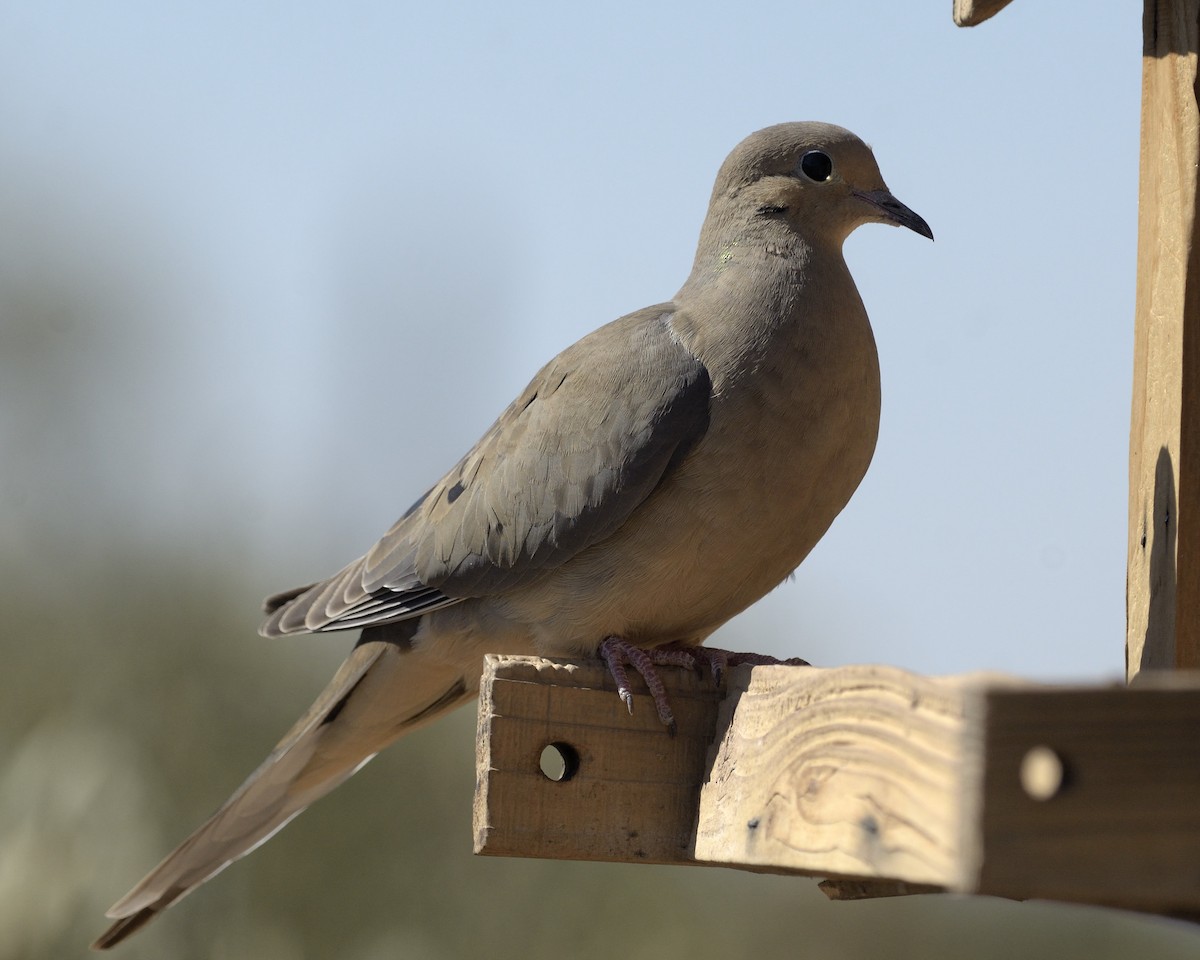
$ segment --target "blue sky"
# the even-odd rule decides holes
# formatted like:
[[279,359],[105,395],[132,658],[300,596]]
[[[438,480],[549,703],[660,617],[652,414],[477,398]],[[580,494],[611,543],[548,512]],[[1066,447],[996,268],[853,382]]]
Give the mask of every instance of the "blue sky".
[[[725,644],[832,664],[881,660],[932,674],[996,668],[1036,678],[1113,676],[1122,670],[1127,459],[1138,170],[1140,10],[1135,4],[1018,3],[974,31],[953,28],[949,3],[812,3],[752,4],[279,4],[44,3],[0,8],[0,250],[11,282],[83,278],[95,292],[87,377],[79,385],[79,473],[92,478],[77,504],[146,537],[240,551],[254,566],[248,594],[262,594],[331,573],[370,544],[478,435],[548,357],[597,325],[673,294],[686,276],[714,173],[727,151],[748,132],[779,120],[820,119],[846,125],[871,142],[892,191],[930,221],[937,243],[875,225],[856,232],[845,249],[877,332],[885,405],[878,454],[860,491],[796,577],[718,635]],[[15,535],[38,539],[38,531],[9,516]]]

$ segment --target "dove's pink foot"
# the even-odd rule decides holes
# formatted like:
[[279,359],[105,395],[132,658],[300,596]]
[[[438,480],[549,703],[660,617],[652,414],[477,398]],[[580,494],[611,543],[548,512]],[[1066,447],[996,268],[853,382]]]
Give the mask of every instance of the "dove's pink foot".
[[618,694],[632,714],[633,708],[632,695],[625,666],[632,666],[643,679],[654,702],[659,718],[673,735],[676,725],[666,694],[665,688],[655,668],[662,665],[678,666],[690,669],[695,666],[695,659],[686,649],[665,647],[646,650],[619,637],[608,637],[600,644],[599,653],[607,665],[616,684]]
[[607,665],[616,684],[618,694],[631,713],[633,709],[632,695],[625,666],[632,666],[643,679],[654,702],[659,718],[673,736],[676,725],[662,681],[655,668],[665,665],[696,669],[706,662],[716,684],[720,684],[727,669],[741,664],[810,666],[808,662],[798,658],[783,660],[766,655],[704,647],[669,644],[647,650],[619,637],[608,637],[600,644],[599,653]]

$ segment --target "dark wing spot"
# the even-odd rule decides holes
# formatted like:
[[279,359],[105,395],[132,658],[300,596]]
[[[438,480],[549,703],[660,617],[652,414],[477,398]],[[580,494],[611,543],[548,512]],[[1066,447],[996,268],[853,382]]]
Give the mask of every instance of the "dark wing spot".
[[457,481],[447,492],[446,497],[448,503],[454,503],[459,497],[464,492],[465,488],[461,481]]
[[425,501],[432,491],[432,488],[427,491],[404,512],[402,519],[406,518],[413,514]]

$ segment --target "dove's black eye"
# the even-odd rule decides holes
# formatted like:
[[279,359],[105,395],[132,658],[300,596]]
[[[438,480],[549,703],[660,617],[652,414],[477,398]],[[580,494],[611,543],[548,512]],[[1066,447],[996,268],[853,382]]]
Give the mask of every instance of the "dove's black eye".
[[832,161],[826,153],[818,150],[813,150],[804,154],[800,161],[800,169],[805,176],[816,182],[824,182],[828,181],[832,173],[833,166]]

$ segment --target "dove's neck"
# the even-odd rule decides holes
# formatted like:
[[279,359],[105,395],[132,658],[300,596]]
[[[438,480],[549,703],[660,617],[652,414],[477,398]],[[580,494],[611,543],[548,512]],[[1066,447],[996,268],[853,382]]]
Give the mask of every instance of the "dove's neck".
[[746,232],[702,237],[693,271],[675,299],[678,308],[672,322],[676,334],[708,368],[717,392],[741,377],[754,374],[764,363],[776,367],[790,355],[850,351],[875,352],[868,319],[841,252],[841,243],[814,243],[791,231],[779,231],[772,235],[756,235]]

